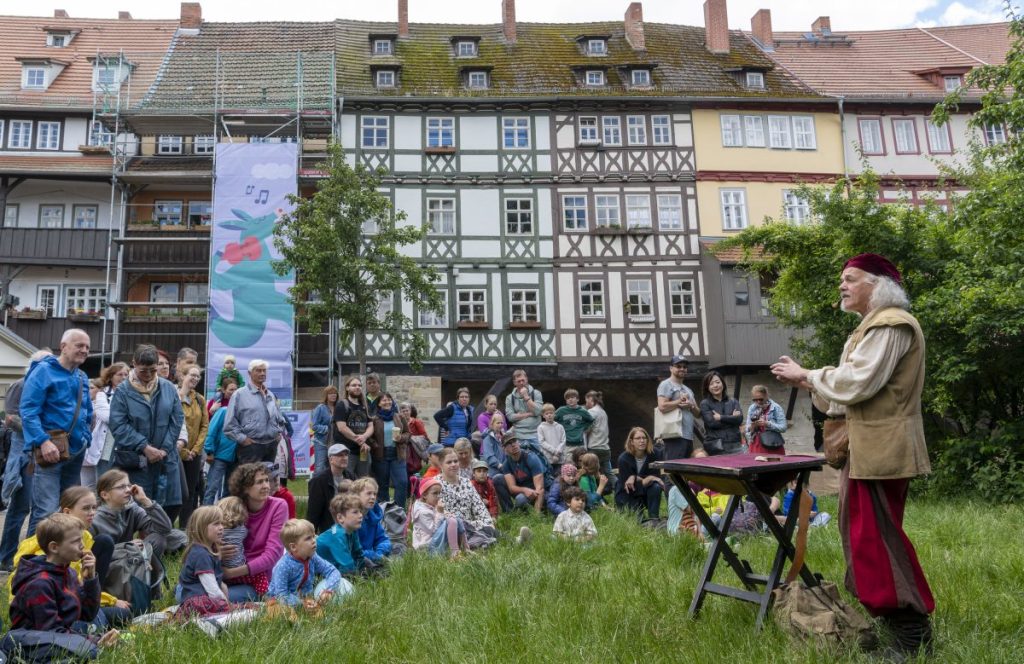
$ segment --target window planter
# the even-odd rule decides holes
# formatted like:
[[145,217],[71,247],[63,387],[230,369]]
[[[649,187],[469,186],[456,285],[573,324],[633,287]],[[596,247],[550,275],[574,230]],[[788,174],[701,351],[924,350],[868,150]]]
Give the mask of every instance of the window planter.
[[446,146],[442,147],[427,147],[423,150],[425,154],[436,155],[455,154],[458,150],[453,146]]
[[458,329],[489,329],[490,325],[488,321],[460,321],[456,324]]
[[508,329],[540,329],[541,325],[540,321],[511,321],[508,325]]
[[72,322],[81,323],[100,322],[102,319],[101,315],[97,313],[71,313],[73,314],[68,314],[67,319]]
[[29,309],[29,310],[13,311],[13,317],[22,320],[46,320],[48,316],[45,309]]
[[625,234],[625,229],[620,226],[596,226],[594,229],[594,233],[598,235],[618,235]]
[[111,150],[109,146],[103,145],[78,145],[78,151],[87,155],[96,155],[111,154]]
[[653,226],[644,226],[642,227],[631,227],[626,231],[630,234],[635,235],[644,235],[653,234],[654,231]]

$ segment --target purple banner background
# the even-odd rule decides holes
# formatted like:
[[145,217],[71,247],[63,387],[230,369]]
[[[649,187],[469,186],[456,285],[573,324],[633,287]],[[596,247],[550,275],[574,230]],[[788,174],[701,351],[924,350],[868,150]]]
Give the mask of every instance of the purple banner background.
[[294,457],[296,476],[306,476],[311,475],[311,466],[313,462],[311,451],[312,440],[310,427],[311,411],[292,411],[284,413],[291,423],[293,428],[293,434],[291,441]]
[[280,400],[283,408],[290,408],[293,396],[292,357],[294,346],[294,311],[287,299],[287,290],[294,282],[294,275],[279,277],[272,270],[271,261],[282,257],[273,247],[273,230],[279,217],[293,208],[286,197],[297,192],[297,144],[230,144],[222,143],[217,146],[211,241],[210,308],[208,336],[207,392],[211,396],[226,355],[235,355],[237,368],[246,378],[249,361],[259,358],[269,362],[267,385]]

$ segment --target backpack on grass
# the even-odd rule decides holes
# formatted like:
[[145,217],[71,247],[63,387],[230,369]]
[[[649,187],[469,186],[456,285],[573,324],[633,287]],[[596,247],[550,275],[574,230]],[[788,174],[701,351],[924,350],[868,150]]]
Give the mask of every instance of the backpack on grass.
[[0,643],[0,661],[13,662],[45,662],[70,663],[96,659],[98,655],[98,645],[86,636],[72,633],[21,629],[13,629],[5,635]]
[[150,543],[131,541],[115,545],[110,568],[102,585],[104,591],[116,597],[125,599],[131,603],[133,614],[137,616],[148,612],[153,600],[159,598],[161,591],[161,586],[165,579],[165,571],[159,557],[155,556]]

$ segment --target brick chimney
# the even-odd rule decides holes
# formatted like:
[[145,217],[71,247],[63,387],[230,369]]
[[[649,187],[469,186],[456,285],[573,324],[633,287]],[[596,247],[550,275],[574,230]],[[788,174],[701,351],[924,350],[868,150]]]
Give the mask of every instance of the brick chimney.
[[398,0],[398,38],[405,38],[409,37],[408,0]]
[[515,0],[502,0],[502,17],[504,38],[507,43],[515,43],[517,39],[515,8]]
[[774,46],[773,34],[771,20],[771,14],[769,9],[759,9],[751,19],[751,31],[755,39],[767,50],[773,50]]
[[706,37],[705,46],[711,52],[717,54],[728,54],[730,50],[727,11],[727,0],[705,0],[704,7]]
[[814,34],[827,34],[831,33],[830,17],[826,16],[822,16],[817,19],[814,22],[811,29]]
[[118,14],[118,19],[121,20],[131,20],[132,18],[130,12],[126,11],[119,11]]
[[625,28],[625,35],[628,42],[634,50],[642,51],[646,49],[643,21],[643,10],[641,2],[631,2],[626,10],[624,18]]
[[54,17],[57,18],[67,18],[69,17],[67,11],[62,9],[55,9],[54,12]]
[[180,11],[179,28],[186,29],[196,30],[200,29],[202,21],[202,15],[201,4],[197,2],[182,2],[180,5]]

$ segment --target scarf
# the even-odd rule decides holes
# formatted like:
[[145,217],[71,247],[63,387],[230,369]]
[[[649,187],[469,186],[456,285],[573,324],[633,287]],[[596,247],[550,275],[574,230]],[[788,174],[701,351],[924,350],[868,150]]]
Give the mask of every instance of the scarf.
[[129,374],[128,380],[132,387],[144,397],[148,402],[159,383],[159,376],[155,374],[151,382],[147,383],[142,383],[138,378],[133,368]]
[[396,412],[393,404],[392,407],[386,410],[378,408],[377,415],[382,421],[387,422],[392,422]]

